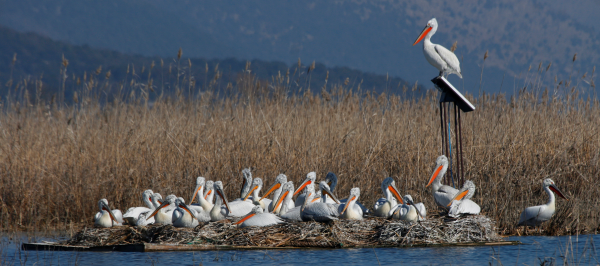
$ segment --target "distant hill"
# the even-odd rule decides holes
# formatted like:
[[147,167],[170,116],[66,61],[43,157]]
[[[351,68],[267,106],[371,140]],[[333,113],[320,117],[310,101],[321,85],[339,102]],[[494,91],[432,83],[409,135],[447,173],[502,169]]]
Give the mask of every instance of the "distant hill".
[[[233,0],[210,1],[168,0],[108,0],[102,1],[80,0],[0,0],[0,24],[24,32],[33,31],[55,39],[70,43],[110,49],[129,54],[169,57],[181,46],[185,55],[194,58],[221,58],[255,59],[284,62],[289,65],[301,58],[303,62],[319,61],[328,67],[343,66],[374,73],[395,76],[430,86],[429,80],[438,72],[424,60],[421,45],[411,45],[430,18],[437,17],[439,28],[432,41],[448,47],[457,42],[456,53],[461,61],[464,80],[450,75],[450,79],[459,89],[473,92],[478,90],[484,53],[489,50],[483,75],[484,91],[497,92],[504,83],[504,90],[511,89],[526,76],[530,65],[553,63],[547,76],[565,80],[572,71],[591,72],[594,65],[600,65],[600,28],[597,17],[600,4],[598,0],[564,1],[523,0],[489,1],[451,1],[441,0],[411,1],[406,0],[360,1]],[[579,59],[573,64],[571,60],[576,52]]]
[[[110,71],[110,81],[115,82],[130,81],[134,67],[138,79],[144,81],[147,74],[142,73],[143,68],[146,72],[154,61],[155,66],[153,73],[155,79],[159,73],[169,73],[169,68],[172,67],[172,77],[166,77],[167,82],[175,76],[177,50],[173,50],[173,57],[165,58],[126,54],[105,49],[98,49],[85,45],[72,45],[61,42],[33,33],[22,33],[0,26],[0,84],[6,84],[10,79],[17,80],[29,77],[40,78],[44,81],[44,93],[46,98],[57,92],[60,85],[60,74],[63,56],[68,61],[67,72],[67,82],[73,82],[77,78],[81,78],[84,74],[105,75]],[[394,93],[402,90],[403,86],[412,87],[412,85],[399,78],[367,73],[344,67],[326,67],[322,64],[316,62],[314,69],[307,73],[312,62],[302,62],[299,68],[297,64],[289,65],[282,62],[273,62],[258,60],[252,60],[249,65],[251,73],[265,81],[271,81],[274,76],[285,75],[289,71],[292,76],[295,72],[298,78],[296,82],[305,89],[310,85],[312,91],[319,92],[324,85],[327,77],[327,85],[347,83],[350,88],[369,90],[380,92]],[[185,49],[179,66],[194,77],[195,82],[201,86],[214,78],[217,65],[220,77],[219,82],[223,88],[228,83],[236,84],[238,77],[246,68],[248,62],[234,59],[210,59],[192,58],[188,60]],[[6,86],[2,86],[1,94],[6,95]],[[67,90],[73,86],[66,86]],[[164,64],[161,68],[161,59]],[[191,62],[192,68],[188,67]],[[16,53],[16,59],[13,64]]]

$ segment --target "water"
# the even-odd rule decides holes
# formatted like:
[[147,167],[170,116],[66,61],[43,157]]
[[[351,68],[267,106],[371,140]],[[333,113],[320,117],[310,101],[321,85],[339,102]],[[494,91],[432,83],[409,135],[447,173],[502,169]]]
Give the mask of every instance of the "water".
[[600,265],[600,260],[595,242],[600,240],[600,235],[548,237],[531,236],[527,237],[510,237],[506,240],[519,241],[524,245],[509,246],[447,247],[386,248],[336,249],[305,249],[271,250],[216,251],[135,253],[117,252],[36,251],[20,251],[20,243],[61,238],[31,238],[21,234],[11,237],[3,236],[0,247],[0,265],[120,265],[126,263],[130,265],[207,265],[266,265],[326,264],[336,265],[340,263],[347,265],[388,265],[536,265],[547,263],[578,265]]

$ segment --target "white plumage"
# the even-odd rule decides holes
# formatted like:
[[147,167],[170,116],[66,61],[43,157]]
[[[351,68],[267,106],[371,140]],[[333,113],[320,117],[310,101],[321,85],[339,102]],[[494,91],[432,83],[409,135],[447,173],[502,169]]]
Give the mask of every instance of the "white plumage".
[[480,213],[481,209],[480,206],[471,200],[470,199],[474,194],[476,189],[474,184],[471,180],[466,180],[461,189],[454,198],[451,202],[449,211],[448,215],[455,218],[460,216],[463,214],[471,214],[475,215]]
[[[99,200],[98,205],[100,211],[94,215],[94,224],[96,227],[100,227],[107,228],[118,225],[120,223],[119,222],[114,212],[119,210],[111,210],[106,199],[103,199]],[[120,210],[119,213],[120,215]]]
[[554,192],[561,197],[568,200],[563,194],[555,185],[554,181],[548,178],[543,181],[544,190],[546,191],[549,196],[549,200],[546,204],[542,205],[534,206],[526,208],[521,214],[520,219],[518,225],[531,226],[538,226],[542,223],[550,219],[555,211],[555,195],[551,192]]
[[330,191],[327,184],[323,180],[319,185],[322,195],[327,195],[332,197],[338,204],[331,204],[323,202],[312,202],[315,194],[312,188],[307,187],[307,197],[301,208],[301,217],[303,221],[307,221],[328,222],[333,220],[337,220],[340,214],[338,210],[339,206],[339,201]]
[[255,206],[248,215],[239,221],[234,224],[239,224],[240,227],[257,226],[261,227],[274,225],[280,223],[284,223],[281,219],[274,214],[270,213],[264,213],[262,208],[259,206]]
[[390,212],[394,206],[398,204],[396,199],[403,201],[399,195],[398,190],[395,186],[395,182],[392,177],[388,177],[382,181],[381,188],[385,198],[381,198],[374,204],[374,212],[375,216],[387,218],[390,216]]
[[[312,191],[314,192],[314,185],[316,181],[316,172],[309,172],[306,177],[305,181],[300,185],[294,193],[294,196],[305,189],[305,188],[312,187]],[[302,206],[305,201],[307,193],[308,193],[308,189],[304,191],[304,193],[298,196],[295,201],[295,207]]]
[[[142,197],[142,201],[147,207],[130,207],[127,211],[123,216],[124,221],[131,225],[137,225],[137,220],[142,213],[146,213],[154,211],[155,207],[152,202],[153,191],[149,189],[143,192]],[[145,221],[148,223],[154,223],[154,217],[149,220]]]
[[446,185],[442,185],[441,181],[448,168],[448,158],[444,155],[440,155],[436,160],[436,166],[432,175],[426,187],[432,185],[432,192],[435,201],[437,205],[443,207],[444,209],[448,209],[448,206],[451,201],[458,192],[458,190],[452,187]]
[[360,189],[357,187],[350,190],[350,194],[346,203],[339,205],[338,210],[341,214],[339,218],[343,219],[356,220],[363,220],[363,210],[356,204],[360,196]]
[[435,67],[440,71],[439,76],[443,76],[445,74],[455,74],[462,78],[460,67],[460,63],[456,55],[441,45],[432,43],[431,38],[437,30],[438,26],[437,20],[434,18],[428,21],[427,25],[412,46],[414,46],[424,38],[423,50],[425,57],[429,63]]

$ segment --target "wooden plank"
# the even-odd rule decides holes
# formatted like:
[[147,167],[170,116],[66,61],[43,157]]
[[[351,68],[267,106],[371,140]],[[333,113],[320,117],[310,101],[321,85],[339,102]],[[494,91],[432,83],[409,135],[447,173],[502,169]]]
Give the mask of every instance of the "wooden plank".
[[[173,251],[199,251],[222,250],[254,250],[277,249],[323,249],[321,248],[309,247],[309,248],[285,246],[274,247],[266,246],[240,246],[218,245],[177,244],[155,244],[151,243],[120,245],[100,246],[90,247],[62,245],[58,243],[24,243],[20,246],[22,250],[35,250],[58,251],[107,251],[130,252],[150,252]],[[433,247],[464,246],[487,246],[510,245],[517,245],[522,243],[518,241],[500,241],[498,242],[481,242],[459,243],[424,244],[402,245],[382,245],[360,246],[344,246],[341,248],[388,248]]]

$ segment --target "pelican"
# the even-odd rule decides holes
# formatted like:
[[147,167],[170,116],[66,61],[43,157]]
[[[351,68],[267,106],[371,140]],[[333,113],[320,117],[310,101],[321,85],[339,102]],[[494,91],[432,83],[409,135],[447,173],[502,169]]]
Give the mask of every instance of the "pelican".
[[188,208],[183,199],[184,198],[178,197],[175,202],[176,209],[172,212],[172,223],[174,227],[181,227],[194,228],[199,224],[196,218],[196,211]]
[[108,201],[106,199],[102,199],[98,201],[98,206],[100,210],[95,216],[94,219],[94,224],[97,228],[98,227],[108,228],[118,224],[119,223],[113,212],[108,205]]
[[356,204],[358,199],[360,196],[360,190],[357,186],[356,188],[351,188],[347,203],[340,205],[338,209],[339,210],[341,209],[340,214],[341,212],[340,219],[359,220],[363,220],[363,210]]
[[[263,186],[263,182],[261,178],[254,178],[252,182],[251,190],[249,191],[244,199],[246,202],[252,193],[252,199],[251,201],[253,205],[255,205],[259,206],[264,209],[270,205],[272,201],[269,199],[265,199],[264,196],[262,198],[258,196],[260,191],[261,190]],[[234,204],[233,201],[232,204]]]
[[456,74],[462,79],[459,60],[455,54],[439,44],[434,44],[431,42],[431,38],[437,30],[438,24],[436,18],[431,18],[417,39],[413,44],[413,46],[420,42],[425,37],[423,48],[424,55],[428,62],[439,70],[439,76],[443,76],[445,74]]
[[381,188],[385,198],[381,198],[375,203],[374,208],[374,214],[379,217],[389,218],[389,213],[392,208],[398,204],[396,199],[400,200],[401,203],[403,203],[401,198],[398,192],[398,190],[395,186],[395,182],[392,177],[388,177],[384,179],[381,185]]
[[[147,207],[133,207],[129,208],[125,214],[124,213],[123,218],[128,224],[133,225],[137,224],[137,220],[139,217],[141,213],[152,212],[155,208],[155,207],[152,202],[153,191],[149,189],[143,192],[142,196],[142,200]],[[150,220],[145,221],[149,223],[154,223],[154,218],[150,218],[152,219]]]
[[[325,182],[329,185],[332,192],[335,193],[335,187],[337,186],[338,180],[338,179],[336,174],[332,172],[328,172],[327,176],[326,174]],[[357,201],[354,203],[361,208],[362,212],[362,213],[366,214],[370,213],[369,209],[359,202]],[[326,197],[327,203],[335,204],[334,203],[336,202],[329,198]],[[341,199],[340,202],[342,203],[346,203],[349,199]]]
[[274,225],[280,223],[284,223],[281,219],[274,214],[270,213],[263,213],[263,208],[259,206],[255,206],[247,216],[235,223],[235,225],[240,225],[240,227],[255,226],[261,227]]
[[147,219],[149,219],[155,216],[156,216],[155,220],[155,224],[164,224],[162,225],[172,224],[172,220],[173,212],[176,207],[175,202],[178,198],[174,195],[170,195],[168,196],[167,196],[165,201],[153,211]]
[[251,170],[250,168],[246,168],[242,170],[242,177],[243,181],[242,186],[240,193],[240,198],[233,200],[236,201],[240,201],[244,199],[249,192],[251,187],[252,181],[252,175]]
[[[309,187],[313,187],[313,193],[314,191],[314,184],[316,180],[316,172],[309,172],[306,177],[305,181],[300,185],[294,193],[294,196],[303,190],[304,188]],[[305,201],[308,190],[305,193],[297,197],[295,201],[295,206],[302,206],[302,205]],[[315,196],[314,194],[313,197]]]
[[[287,181],[282,187],[282,191],[279,197],[275,201],[275,210],[279,209],[279,216],[285,219],[295,221],[302,221],[300,212],[301,206],[295,207],[292,201],[294,186],[292,181]],[[314,192],[314,188],[313,187],[312,192]]]
[[213,185],[214,187],[214,183],[212,180],[208,180],[205,184],[206,188],[205,194],[203,196],[208,203],[214,204],[214,190]]
[[412,222],[424,219],[426,214],[422,211],[425,211],[425,206],[421,203],[415,204],[412,199],[411,195],[404,195],[404,202],[402,205],[398,204],[390,211],[390,216],[396,219]]
[[440,155],[436,160],[436,165],[434,173],[432,174],[428,183],[426,187],[432,185],[432,192],[435,201],[437,205],[443,207],[444,209],[448,209],[447,205],[448,206],[451,201],[458,192],[458,190],[452,187],[446,185],[442,185],[441,181],[448,168],[448,158],[444,155]]
[[[229,204],[224,193],[223,192],[223,186],[221,181],[216,181],[218,182],[214,182],[214,184],[213,188],[217,197],[214,205],[210,212],[211,221],[218,221],[226,219],[226,218],[230,212]],[[224,204],[224,208],[222,208],[223,203]]]
[[547,204],[536,206],[528,207],[521,213],[519,222],[518,226],[524,225],[525,226],[538,226],[542,223],[550,219],[555,211],[555,197],[552,192],[565,199],[568,200],[563,194],[555,185],[554,181],[547,177],[543,182],[544,189],[549,196],[549,200]]
[[[280,174],[276,177],[275,182],[267,192],[263,196],[263,198],[267,198],[270,193],[273,193],[273,200],[268,206],[268,211],[277,214],[279,214],[280,210],[283,205],[280,204],[277,208],[273,209],[275,204],[274,200],[275,201],[279,198],[281,194],[283,189],[283,185],[287,182],[287,176],[284,174]],[[283,204],[289,204],[289,209],[290,209],[296,206],[295,205],[292,201],[288,201],[288,202]],[[292,186],[293,188],[293,183]],[[292,196],[291,194],[290,197]],[[262,197],[261,200],[262,202]]]
[[475,194],[475,186],[473,182],[469,180],[466,180],[461,189],[447,206],[451,208],[450,209],[448,215],[451,217],[456,218],[463,214],[479,214],[481,209],[479,205],[469,199]]
[[314,191],[307,190],[308,194],[302,206],[301,211],[301,217],[303,221],[309,221],[313,220],[319,222],[328,222],[333,220],[337,220],[340,214],[338,210],[339,206],[339,200],[333,195],[325,181],[322,181],[319,185],[322,195],[327,195],[331,197],[338,204],[330,204],[323,201],[323,198],[321,202],[312,202],[315,194]]
[[[210,211],[213,207],[214,205],[210,202],[205,199],[203,195],[204,194],[205,178],[203,177],[197,177],[195,190],[191,200],[190,201],[191,205],[188,205],[189,208],[194,210],[197,212],[203,211],[206,212]],[[198,194],[198,205],[192,203]]]

